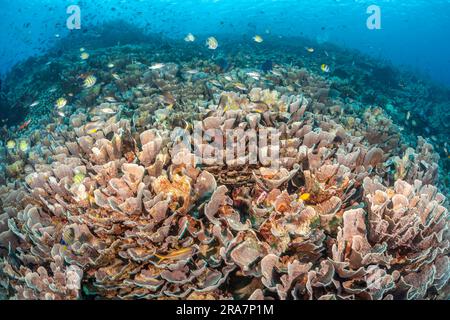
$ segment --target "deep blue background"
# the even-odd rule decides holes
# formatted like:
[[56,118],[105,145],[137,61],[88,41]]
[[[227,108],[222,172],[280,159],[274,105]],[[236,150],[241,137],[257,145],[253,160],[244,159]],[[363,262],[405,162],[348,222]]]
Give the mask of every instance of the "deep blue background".
[[[368,1],[356,0],[200,0],[62,0],[0,0],[0,73],[4,74],[16,61],[44,52],[59,40],[54,34],[64,36],[68,31],[66,27],[66,8],[72,4],[80,5],[82,12],[82,25],[99,23],[113,19],[120,18],[144,27],[147,32],[161,32],[168,37],[181,38],[188,32],[205,35],[215,35],[220,41],[220,34],[228,33],[237,34],[270,34],[280,36],[292,36],[301,35],[322,41],[328,41],[344,46],[358,49],[373,56],[389,60],[398,66],[405,65],[432,78],[450,87],[450,0],[372,0]],[[368,30],[366,26],[368,15],[365,10],[373,3],[381,8],[382,18],[382,30]]]

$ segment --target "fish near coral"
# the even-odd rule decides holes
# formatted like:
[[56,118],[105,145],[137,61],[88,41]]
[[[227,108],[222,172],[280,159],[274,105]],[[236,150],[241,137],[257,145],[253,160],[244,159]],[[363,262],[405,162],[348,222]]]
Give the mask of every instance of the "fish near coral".
[[98,128],[94,128],[87,131],[87,132],[89,135],[94,134],[98,132]]
[[30,118],[29,120],[24,122],[23,124],[19,126],[19,131],[23,130],[29,126],[29,125],[32,121]]
[[81,173],[76,173],[78,174],[75,174],[73,178],[73,182],[76,184],[81,184],[83,181],[85,177],[85,175]]
[[67,104],[67,99],[63,98],[59,98],[55,103],[55,107],[58,109],[60,109],[64,108]]
[[208,48],[209,49],[213,50],[217,49],[218,45],[218,43],[217,39],[213,37],[209,37],[206,42],[206,44]]
[[322,72],[327,73],[329,73],[331,69],[330,68],[328,65],[324,64],[322,64],[321,67]]
[[234,87],[239,90],[242,91],[246,91],[247,89],[245,85],[239,82],[235,82],[237,83],[234,83]]
[[156,70],[161,69],[165,67],[165,64],[161,63],[156,63],[152,65],[148,68],[151,70]]
[[300,195],[299,196],[299,200],[305,201],[305,202],[309,200],[311,198],[311,194],[309,193],[304,193]]
[[27,152],[28,151],[30,146],[29,145],[28,141],[24,140],[20,140],[19,143],[19,150],[23,152]]
[[166,255],[154,254],[154,256],[158,258],[160,263],[166,260],[179,260],[184,258],[194,253],[194,249],[191,247],[186,247],[188,248],[184,248],[177,250],[171,252]]
[[84,80],[83,85],[84,88],[89,88],[93,87],[96,83],[97,82],[97,78],[95,76],[91,75],[89,76]]
[[80,56],[81,60],[86,60],[88,59],[90,55],[86,52],[82,52]]
[[14,149],[16,146],[16,142],[13,140],[9,140],[6,144],[7,149],[10,150]]

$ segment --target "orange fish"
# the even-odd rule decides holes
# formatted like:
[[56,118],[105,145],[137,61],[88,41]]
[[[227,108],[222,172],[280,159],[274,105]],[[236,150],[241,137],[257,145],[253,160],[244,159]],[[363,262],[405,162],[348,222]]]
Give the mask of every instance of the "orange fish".
[[154,256],[155,256],[159,259],[159,263],[165,260],[178,260],[183,258],[193,253],[194,251],[194,249],[190,247],[186,248],[184,248],[177,250],[173,251],[166,255],[160,255],[155,253]]
[[21,125],[20,124],[19,130],[23,130],[28,127],[28,125],[31,123],[31,119],[25,122]]

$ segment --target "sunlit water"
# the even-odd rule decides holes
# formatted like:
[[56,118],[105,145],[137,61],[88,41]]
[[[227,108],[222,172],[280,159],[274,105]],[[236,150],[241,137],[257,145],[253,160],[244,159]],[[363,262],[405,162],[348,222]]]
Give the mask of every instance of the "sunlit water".
[[[84,32],[88,26],[118,18],[124,19],[144,28],[146,32],[161,33],[168,37],[177,38],[183,37],[187,32],[218,35],[223,34],[243,35],[256,33],[263,34],[268,33],[278,36],[305,36],[321,42],[327,41],[362,51],[372,56],[390,60],[398,65],[403,65],[422,73],[443,84],[450,85],[450,47],[449,38],[450,4],[449,0],[383,1],[362,1],[340,0],[299,1],[206,0],[161,1],[157,0],[58,1],[48,0],[1,0],[0,27],[2,31],[0,38],[0,72],[5,73],[15,62],[46,51],[60,40],[55,35],[64,36],[70,32],[66,27],[67,7],[73,4],[80,6],[82,28],[71,32]],[[381,30],[369,30],[366,25],[368,17],[367,8],[374,4],[381,8]]]

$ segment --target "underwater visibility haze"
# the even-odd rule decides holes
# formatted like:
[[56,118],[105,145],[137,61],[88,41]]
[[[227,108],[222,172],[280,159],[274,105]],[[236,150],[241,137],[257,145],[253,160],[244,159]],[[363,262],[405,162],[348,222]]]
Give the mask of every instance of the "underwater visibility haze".
[[0,300],[144,299],[203,300],[448,300],[450,278],[448,192],[450,188],[450,0],[347,0],[242,0],[90,0],[0,0],[0,275]]

